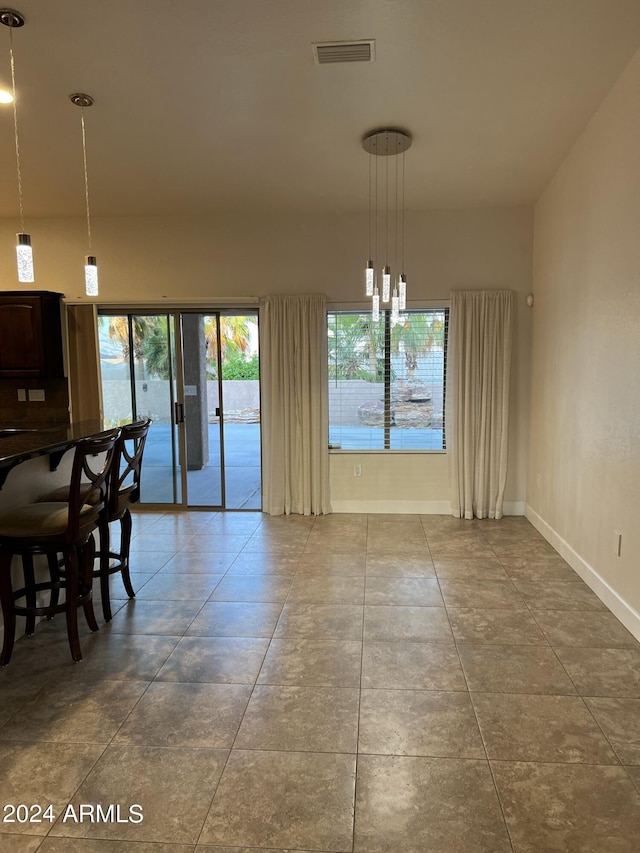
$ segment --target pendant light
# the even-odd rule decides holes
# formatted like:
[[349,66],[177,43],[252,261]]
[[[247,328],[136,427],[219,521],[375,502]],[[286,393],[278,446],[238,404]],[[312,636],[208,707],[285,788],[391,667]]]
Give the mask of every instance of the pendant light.
[[[380,299],[384,303],[391,303],[392,322],[396,323],[399,318],[399,312],[406,309],[406,275],[401,272],[392,290],[391,286],[392,274],[392,262],[404,271],[404,153],[411,145],[411,137],[406,132],[395,129],[380,129],[367,134],[362,141],[362,147],[370,154],[369,181],[369,250],[370,257],[366,270],[366,295],[372,295],[372,319],[376,322],[379,318]],[[378,220],[383,217],[385,237],[384,254],[384,263],[380,265],[382,273],[382,291],[380,295],[375,279],[375,263],[380,259],[372,258],[371,247],[372,217],[375,221],[376,244],[374,253],[378,255],[378,244],[377,240]],[[375,174],[375,194],[372,191],[371,155],[385,157],[385,196],[384,209],[381,213],[378,207],[378,183],[377,160]],[[389,157],[396,157],[393,181],[394,181],[395,203],[391,213],[389,205],[389,188],[390,182]],[[395,251],[392,259],[389,241],[389,221],[392,213],[395,214]],[[402,213],[400,218],[398,196],[400,192],[401,197]],[[375,211],[372,215],[372,200],[375,196]],[[402,154],[402,167],[400,172],[398,160]]]
[[15,148],[20,220],[21,229],[17,236],[16,253],[18,282],[23,283],[34,283],[34,274],[33,259],[30,234],[25,233],[24,224],[24,217],[19,145],[15,74],[15,65],[13,49],[13,30],[24,26],[25,19],[18,11],[3,8],[0,12],[0,22],[9,28],[9,50],[11,74]]
[[402,168],[401,181],[401,269],[402,271],[399,277],[398,286],[399,310],[406,310],[406,277],[404,272],[405,260],[405,231],[404,227],[405,217],[405,148],[401,154],[401,164]]
[[372,257],[372,156],[370,152],[369,157],[369,259],[365,271],[365,292],[366,296],[373,297],[375,284],[375,269]]
[[[395,214],[395,254],[396,260],[399,256],[398,251],[398,158],[396,155],[395,160],[395,202],[394,206]],[[391,301],[391,321],[392,325],[398,324],[399,320],[400,303],[399,298],[398,283],[394,283]]]
[[86,146],[86,135],[84,109],[93,105],[94,100],[90,95],[83,93],[75,93],[70,96],[71,103],[81,108],[81,121],[85,195],[88,241],[89,253],[86,257],[85,270],[85,291],[87,296],[97,296],[99,293],[97,259],[92,253],[92,241],[90,216],[89,191]]

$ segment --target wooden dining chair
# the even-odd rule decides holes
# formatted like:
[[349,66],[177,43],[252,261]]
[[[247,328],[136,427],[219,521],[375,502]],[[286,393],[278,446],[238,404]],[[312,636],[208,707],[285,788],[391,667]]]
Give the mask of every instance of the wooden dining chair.
[[[74,454],[66,501],[41,501],[13,509],[0,515],[0,595],[4,624],[4,634],[0,665],[8,665],[13,651],[17,614],[26,617],[26,634],[33,634],[37,617],[52,617],[58,613],[65,613],[68,638],[73,661],[82,660],[77,621],[77,610],[82,607],[91,630],[98,630],[92,603],[92,579],[95,550],[94,532],[102,527],[108,511],[111,476],[120,430],[115,429],[78,441]],[[33,558],[37,555],[47,556],[50,567],[58,564],[58,555],[62,555],[63,571],[52,571],[48,580],[36,582]],[[13,556],[21,556],[24,586],[13,589],[11,569]],[[49,591],[49,604],[38,603],[38,594]],[[59,590],[64,591],[64,601],[59,602]]]
[[[141,421],[122,427],[116,450],[116,460],[112,470],[109,494],[108,511],[101,521],[99,529],[99,567],[94,573],[100,580],[102,607],[105,621],[110,621],[112,617],[110,601],[109,579],[112,574],[120,572],[125,589],[129,598],[135,597],[130,575],[130,565],[129,561],[132,526],[130,506],[139,501],[143,455],[151,420],[147,418]],[[118,550],[113,550],[109,525],[117,520],[120,524],[120,537]]]
[[[102,514],[99,525],[99,540],[95,556],[99,562],[92,575],[100,581],[103,616],[107,622],[112,618],[109,581],[112,574],[120,572],[129,599],[136,596],[131,582],[129,560],[132,526],[130,506],[139,500],[143,454],[151,421],[150,417],[139,421],[120,427],[120,434],[116,446],[113,464],[110,475],[109,496],[106,513]],[[61,487],[41,497],[40,501],[66,501],[70,493],[67,487]],[[110,529],[111,522],[120,522],[120,533],[118,549],[114,549]],[[50,568],[53,575],[56,571],[56,566],[52,563]],[[60,564],[58,570],[64,570]]]

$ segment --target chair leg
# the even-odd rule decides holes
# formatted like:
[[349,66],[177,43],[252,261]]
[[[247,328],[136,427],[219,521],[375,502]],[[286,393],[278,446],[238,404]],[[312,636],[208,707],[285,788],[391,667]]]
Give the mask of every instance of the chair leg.
[[[27,610],[33,610],[36,606],[35,576],[34,569],[33,558],[31,554],[24,554],[22,557],[23,571],[25,586],[25,602]],[[32,635],[35,631],[35,614],[31,612],[26,615],[25,635]]]
[[82,655],[79,638],[77,619],[77,601],[79,580],[78,563],[78,554],[76,549],[72,547],[64,553],[65,573],[65,599],[66,605],[65,610],[68,639],[72,657],[75,662],[82,660]]
[[2,610],[4,626],[4,632],[2,652],[0,654],[0,666],[4,666],[8,664],[11,658],[14,643],[16,627],[16,620],[13,608],[14,604],[13,592],[11,578],[11,570],[12,554],[3,552],[0,556],[0,599]]
[[120,546],[121,560],[121,573],[126,592],[129,598],[134,598],[135,594],[130,577],[129,561],[132,526],[132,519],[128,507],[121,518],[121,542]]
[[92,594],[93,576],[93,569],[95,557],[95,540],[92,534],[89,538],[88,542],[82,547],[80,555],[80,571],[82,579],[81,583],[82,587],[82,594],[90,593],[83,605],[84,614],[88,625],[91,631],[95,632],[99,630],[99,626],[96,619],[93,604]]
[[105,521],[99,528],[100,553],[99,573],[103,615],[105,622],[111,621],[112,616],[110,601],[110,577],[109,572],[110,550],[110,530],[108,521]]
[[[59,599],[59,586],[60,582],[59,559],[57,554],[51,552],[47,554],[48,566],[52,584],[50,599],[50,605],[52,608],[58,605]],[[52,619],[54,614],[49,615],[46,619]]]

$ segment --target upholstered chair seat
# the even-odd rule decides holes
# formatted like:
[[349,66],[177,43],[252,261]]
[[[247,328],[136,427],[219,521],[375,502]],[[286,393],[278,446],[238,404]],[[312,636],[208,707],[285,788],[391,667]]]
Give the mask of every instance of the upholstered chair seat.
[[[44,545],[50,536],[63,534],[68,525],[69,506],[68,502],[42,502],[16,508],[0,516],[0,537],[29,538],[33,540],[42,539]],[[81,526],[90,525],[95,526],[99,513],[95,505],[83,504],[80,510]]]

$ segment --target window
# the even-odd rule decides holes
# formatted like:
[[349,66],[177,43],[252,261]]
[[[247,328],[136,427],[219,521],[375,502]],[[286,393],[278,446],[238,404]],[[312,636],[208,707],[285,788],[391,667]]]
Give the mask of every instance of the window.
[[372,321],[371,312],[337,311],[328,313],[329,392],[329,446],[346,450],[444,450],[444,397],[448,309],[440,309],[402,312],[398,324],[391,323],[391,311],[380,311],[380,321]]

